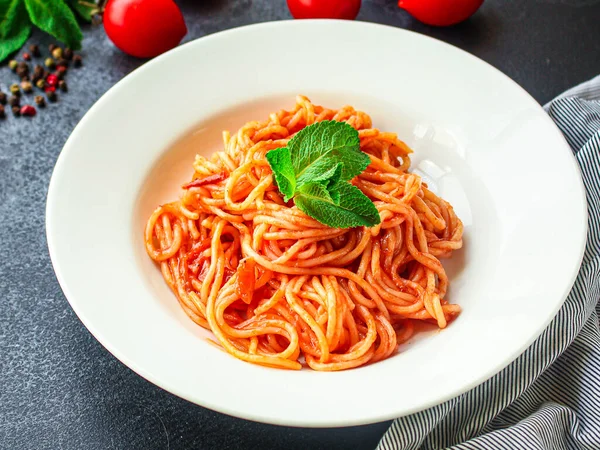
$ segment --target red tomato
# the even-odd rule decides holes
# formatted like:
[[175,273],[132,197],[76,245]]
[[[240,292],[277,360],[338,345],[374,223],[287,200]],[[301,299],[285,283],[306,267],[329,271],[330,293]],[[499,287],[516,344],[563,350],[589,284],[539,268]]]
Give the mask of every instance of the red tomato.
[[399,0],[398,6],[404,9],[418,20],[426,24],[436,26],[448,26],[456,24],[465,20],[475,13],[479,8],[484,0]]
[[176,47],[187,32],[187,28],[180,10],[173,0],[109,0],[105,7],[103,19],[105,30],[108,36],[115,45],[124,52],[130,55],[142,58],[154,57],[172,48]]
[[356,18],[360,9],[361,4],[361,0],[287,0],[288,7],[293,17],[299,19],[323,18],[352,20]]

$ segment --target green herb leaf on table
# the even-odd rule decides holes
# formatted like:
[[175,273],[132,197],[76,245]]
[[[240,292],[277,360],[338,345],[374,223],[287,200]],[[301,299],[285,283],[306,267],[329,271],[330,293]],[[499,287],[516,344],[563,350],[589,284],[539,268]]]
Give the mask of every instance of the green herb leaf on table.
[[79,0],[69,0],[69,4],[72,10],[77,13],[80,18],[87,22],[91,22],[93,15],[97,13],[98,8],[92,0],[88,2],[83,1]]
[[24,0],[28,12],[32,23],[42,30],[50,34],[70,47],[74,49],[81,48],[82,33],[75,17],[72,11],[63,0]]
[[7,58],[11,54],[21,48],[27,39],[31,31],[31,23],[26,9],[22,0],[0,0],[0,62]]
[[286,202],[293,198],[296,206],[306,214],[328,226],[338,228],[346,228],[358,226],[373,226],[380,223],[380,216],[373,202],[356,187],[348,182],[364,171],[370,162],[369,156],[361,151],[358,133],[354,128],[344,122],[324,121],[309,126],[300,131],[288,142],[289,146],[269,151],[266,156],[274,175],[275,181]]
[[336,228],[346,228],[360,226],[373,226],[380,223],[380,217],[377,209],[371,200],[360,191],[357,187],[346,182],[341,182],[334,186],[333,190],[338,196],[339,204],[335,204],[329,192],[323,186],[316,183],[309,183],[301,186],[298,193],[294,198],[296,206],[305,213],[328,226]]

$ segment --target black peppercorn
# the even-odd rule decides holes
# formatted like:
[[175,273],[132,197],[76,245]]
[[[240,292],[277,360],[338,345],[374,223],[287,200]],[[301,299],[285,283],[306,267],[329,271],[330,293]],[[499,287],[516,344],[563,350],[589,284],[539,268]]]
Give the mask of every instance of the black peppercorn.
[[20,104],[20,98],[17,96],[12,96],[9,98],[9,102],[10,106],[14,107],[15,106],[19,106]]
[[67,47],[66,46],[63,52],[63,57],[68,60],[71,60],[73,57],[73,52],[71,48]]
[[49,48],[49,52],[51,53],[58,47],[54,44],[50,44],[48,48]]
[[0,105],[0,119],[4,119],[6,117],[5,113],[5,109],[3,105]]
[[35,96],[34,100],[37,105],[41,108],[45,107],[46,105],[46,103],[44,97],[40,95],[36,96]]
[[24,66],[18,66],[16,70],[17,75],[22,79],[23,77],[28,76],[29,72],[29,70],[27,66],[23,67]]
[[6,93],[2,92],[0,92],[0,105],[5,105],[7,102],[7,97]]
[[20,115],[20,107],[18,106],[12,106],[12,112],[15,117],[19,117]]
[[30,75],[24,75],[26,76],[22,76],[21,79],[22,82],[27,81],[31,81],[31,80],[29,76]]
[[82,57],[79,55],[74,55],[73,58],[73,63],[74,67],[78,68],[82,66]]
[[46,92],[46,95],[49,101],[52,102],[56,102],[57,100],[57,95],[55,91],[51,90],[50,90]]
[[68,91],[68,87],[66,81],[62,80],[60,80],[58,84],[59,88],[63,91],[66,92]]
[[59,59],[56,61],[57,67],[65,67],[65,68],[69,66],[69,61],[63,58]]
[[35,57],[39,57],[40,55],[40,53],[39,46],[35,44],[31,44],[29,47],[29,50],[31,54]]
[[37,78],[40,78],[44,76],[44,69],[41,65],[37,64],[34,68],[33,72],[33,76]]

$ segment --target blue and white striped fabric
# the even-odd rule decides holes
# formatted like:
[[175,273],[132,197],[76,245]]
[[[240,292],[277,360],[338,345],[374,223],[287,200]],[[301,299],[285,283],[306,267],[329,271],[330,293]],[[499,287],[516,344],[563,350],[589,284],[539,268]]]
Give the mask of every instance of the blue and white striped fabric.
[[589,230],[586,250],[578,278],[564,305],[547,329],[516,361],[494,377],[476,388],[443,404],[417,414],[395,420],[380,442],[377,450],[440,449],[466,450],[529,449],[533,450],[578,449],[600,450],[600,444],[600,240],[600,76],[566,92],[544,107],[566,137],[574,152],[581,169],[588,198]]

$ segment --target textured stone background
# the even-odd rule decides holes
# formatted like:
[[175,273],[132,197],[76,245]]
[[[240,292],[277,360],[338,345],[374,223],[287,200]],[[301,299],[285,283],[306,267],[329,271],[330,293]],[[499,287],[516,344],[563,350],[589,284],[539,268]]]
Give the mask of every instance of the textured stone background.
[[[56,281],[47,252],[44,224],[46,189],[57,156],[72,129],[90,107],[111,86],[143,62],[122,54],[111,45],[101,28],[85,28],[84,67],[69,73],[70,92],[33,119],[9,117],[0,123],[0,449],[90,449],[373,449],[387,427],[386,423],[342,429],[314,430],[279,427],[254,423],[222,415],[191,404],[152,385],[118,362],[86,331],[69,306]],[[539,0],[515,1],[487,0],[479,13],[468,22],[453,28],[437,29],[418,24],[396,6],[395,0],[364,0],[359,20],[388,24],[436,37],[462,48],[493,64],[518,82],[543,104],[565,89],[600,73],[600,3],[596,0]],[[284,0],[181,0],[189,30],[186,40],[245,24],[290,18]],[[6,91],[14,77],[5,66],[0,68],[0,87]],[[30,39],[47,47],[48,39],[36,33]]]

